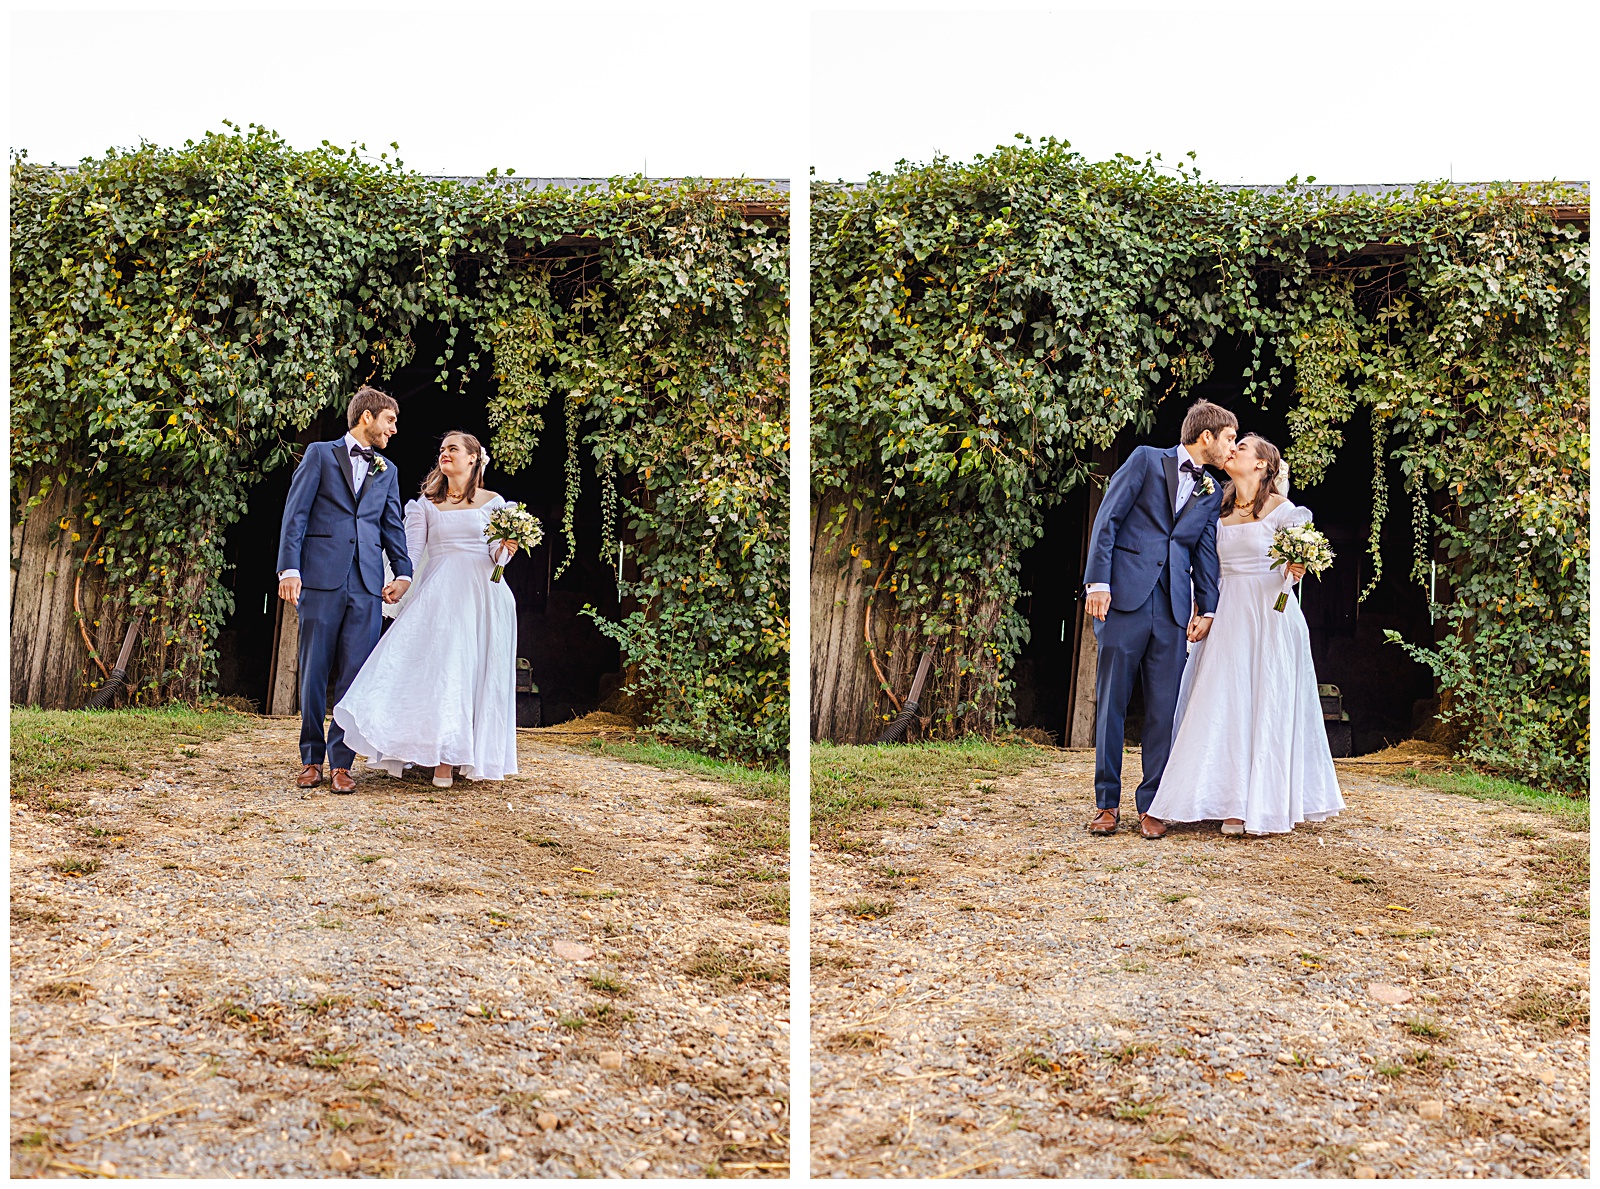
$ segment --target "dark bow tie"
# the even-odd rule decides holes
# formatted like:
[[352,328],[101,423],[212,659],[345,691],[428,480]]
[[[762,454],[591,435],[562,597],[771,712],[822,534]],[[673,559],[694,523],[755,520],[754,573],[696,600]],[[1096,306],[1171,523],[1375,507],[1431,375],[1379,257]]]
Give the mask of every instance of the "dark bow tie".
[[1191,460],[1186,460],[1180,466],[1180,471],[1187,472],[1193,475],[1195,481],[1198,483],[1204,475],[1203,467],[1195,463]]
[[352,444],[349,451],[351,458],[360,457],[366,460],[370,465],[375,455],[375,449],[371,447],[364,447],[358,444]]

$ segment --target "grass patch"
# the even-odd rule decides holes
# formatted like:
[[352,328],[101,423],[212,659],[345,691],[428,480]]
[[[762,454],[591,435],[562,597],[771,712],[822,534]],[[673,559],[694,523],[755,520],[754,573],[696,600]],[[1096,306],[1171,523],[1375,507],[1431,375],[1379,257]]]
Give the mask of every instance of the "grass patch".
[[586,980],[591,988],[599,993],[615,997],[621,997],[630,994],[631,988],[615,977],[607,973],[597,973],[589,976]]
[[98,711],[59,711],[15,706],[11,707],[11,796],[59,813],[71,804],[51,795],[65,789],[82,790],[86,774],[105,772],[140,776],[153,767],[174,764],[174,749],[182,744],[192,751],[195,745],[221,739],[254,723],[256,718],[221,707],[200,709],[184,706]]
[[748,947],[742,947],[732,952],[726,952],[713,945],[702,946],[685,966],[685,973],[721,985],[735,986],[756,982],[762,982],[788,985],[789,976],[787,968],[778,964],[757,961]]
[[[959,741],[901,745],[840,746],[822,742],[811,745],[811,836],[819,845],[834,849],[849,849],[849,832],[874,826],[882,812],[897,809],[936,812],[949,796],[968,793],[976,777],[1014,775],[1048,761],[1055,753],[1023,743],[995,744],[974,737]],[[993,783],[978,783],[978,793],[993,792]]]
[[759,767],[711,757],[698,752],[648,739],[638,739],[622,742],[593,739],[576,745],[582,750],[616,759],[643,764],[665,770],[685,772],[715,780],[762,799],[787,801],[790,775],[787,766]]
[[336,1071],[353,1059],[356,1055],[355,1049],[347,1049],[338,1051],[318,1050],[308,1053],[305,1058],[306,1065],[312,1068],[327,1069]]
[[1589,1006],[1579,994],[1572,990],[1554,992],[1542,987],[1528,987],[1523,990],[1505,1006],[1505,1015],[1511,1019],[1543,1025],[1553,1030],[1588,1026],[1590,1017]]
[[1448,1030],[1436,1020],[1418,1015],[1411,1015],[1405,1022],[1406,1029],[1412,1036],[1436,1040],[1442,1040],[1448,1036]]
[[833,1052],[874,1052],[884,1047],[890,1039],[886,1033],[877,1029],[847,1029],[830,1034],[823,1041],[823,1047]]
[[79,877],[93,874],[101,868],[100,859],[70,855],[63,858],[53,860],[48,864],[50,868],[63,875],[71,877]]
[[40,985],[33,992],[34,998],[43,1002],[81,1002],[90,998],[94,993],[94,987],[85,982],[74,980],[47,982]]
[[1407,768],[1399,777],[1408,783],[1478,800],[1499,802],[1537,811],[1553,818],[1562,826],[1568,829],[1587,832],[1589,825],[1589,804],[1587,799],[1539,789],[1517,782],[1484,775],[1468,768],[1458,768],[1444,772],[1422,772]]
[[859,919],[872,920],[887,916],[893,911],[895,906],[893,902],[889,900],[860,899],[847,905],[845,911],[850,915]]
[[1160,1102],[1145,1103],[1123,1102],[1114,1107],[1112,1113],[1115,1118],[1126,1121],[1141,1122],[1145,1120],[1159,1108]]

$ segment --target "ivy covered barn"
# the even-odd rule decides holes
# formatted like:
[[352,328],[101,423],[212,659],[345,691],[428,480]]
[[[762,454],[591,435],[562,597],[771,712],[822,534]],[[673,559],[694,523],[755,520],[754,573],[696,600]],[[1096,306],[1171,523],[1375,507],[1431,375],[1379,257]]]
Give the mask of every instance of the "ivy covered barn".
[[1081,581],[1088,532],[1105,480],[1138,444],[1173,445],[1185,409],[1199,396],[1223,405],[1287,452],[1296,501],[1310,507],[1337,554],[1332,571],[1303,584],[1319,681],[1339,688],[1355,752],[1424,734],[1504,772],[1566,788],[1588,782],[1589,193],[1587,184],[1221,187],[1154,160],[1093,163],[1054,140],[1007,147],[967,164],[939,160],[852,185],[812,187],[812,732],[817,739],[870,741],[895,715],[925,650],[935,659],[918,711],[935,737],[1032,726],[1071,746],[1092,744],[1096,640],[1085,625]]
[[350,393],[371,382],[400,401],[400,431],[385,452],[413,498],[447,430],[471,431],[491,449],[487,484],[541,517],[546,541],[505,571],[519,604],[519,646],[550,722],[594,709],[620,691],[669,737],[722,753],[769,756],[787,747],[788,200],[785,182],[618,179],[424,178],[393,162],[331,147],[299,153],[257,127],[169,149],[146,146],[64,169],[12,164],[12,699],[48,707],[78,707],[104,682],[130,624],[139,618],[128,680],[139,702],[235,694],[277,714],[295,713],[295,611],[275,597],[277,529],[290,474],[307,442],[340,437]]

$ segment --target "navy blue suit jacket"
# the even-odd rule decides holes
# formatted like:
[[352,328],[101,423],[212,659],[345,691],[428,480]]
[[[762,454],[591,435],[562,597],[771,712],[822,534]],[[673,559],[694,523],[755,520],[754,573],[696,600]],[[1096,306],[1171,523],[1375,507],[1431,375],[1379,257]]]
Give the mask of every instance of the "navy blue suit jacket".
[[1202,615],[1216,610],[1219,587],[1219,566],[1216,551],[1216,528],[1222,498],[1220,485],[1213,479],[1214,492],[1201,496],[1198,486],[1176,517],[1173,511],[1178,485],[1179,466],[1178,447],[1163,450],[1141,445],[1111,478],[1093,524],[1083,583],[1109,583],[1113,609],[1130,613],[1143,606],[1164,572],[1168,575],[1173,616],[1178,624],[1188,624],[1192,606]]
[[342,588],[354,564],[365,589],[373,595],[381,594],[384,577],[382,552],[387,552],[396,577],[411,577],[413,569],[407,550],[400,504],[397,469],[390,463],[379,471],[376,456],[359,493],[353,488],[353,466],[341,440],[311,444],[292,479],[281,526],[277,570],[299,569],[304,589],[335,590]]

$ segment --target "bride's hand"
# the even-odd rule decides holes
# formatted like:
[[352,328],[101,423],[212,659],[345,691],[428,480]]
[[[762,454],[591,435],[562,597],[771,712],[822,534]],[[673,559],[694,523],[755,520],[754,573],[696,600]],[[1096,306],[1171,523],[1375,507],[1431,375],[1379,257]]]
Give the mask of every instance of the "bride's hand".
[[1293,583],[1298,583],[1302,580],[1306,573],[1306,566],[1302,564],[1292,564],[1286,567],[1286,571],[1288,575]]
[[516,553],[518,546],[514,543],[502,539],[496,542],[497,546],[506,551],[508,559]]

